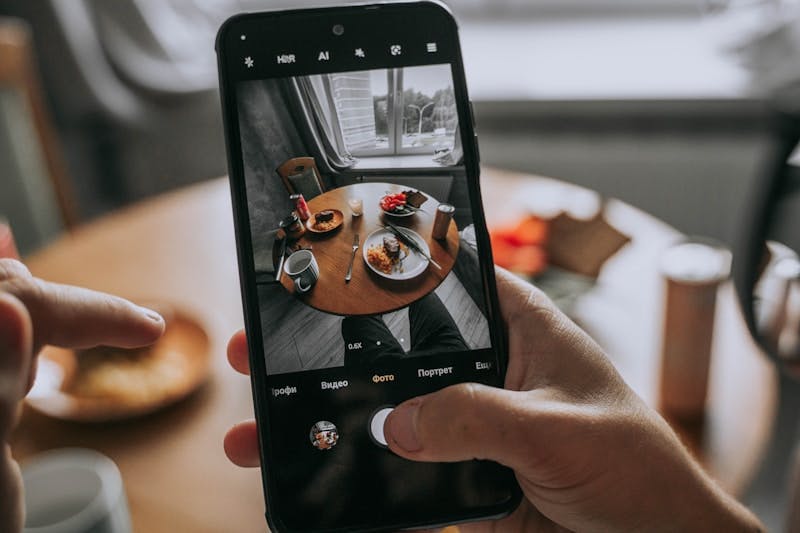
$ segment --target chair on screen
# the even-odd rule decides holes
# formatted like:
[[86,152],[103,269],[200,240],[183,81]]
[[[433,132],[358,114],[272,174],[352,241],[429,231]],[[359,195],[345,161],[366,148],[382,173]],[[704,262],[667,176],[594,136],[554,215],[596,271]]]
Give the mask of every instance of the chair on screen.
[[325,188],[313,157],[296,157],[286,161],[275,170],[280,176],[286,188],[290,194],[302,194],[307,201],[325,192]]

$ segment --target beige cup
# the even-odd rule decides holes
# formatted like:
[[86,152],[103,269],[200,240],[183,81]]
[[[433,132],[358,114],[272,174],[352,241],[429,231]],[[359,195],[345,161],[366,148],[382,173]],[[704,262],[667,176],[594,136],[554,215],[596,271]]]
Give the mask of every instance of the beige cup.
[[672,246],[661,257],[661,268],[665,281],[665,309],[663,333],[659,405],[664,414],[678,419],[691,420],[701,419],[704,413],[707,393],[717,294],[720,283],[730,275],[731,255],[729,251],[709,241],[689,240]]
[[114,462],[107,457],[93,450],[76,448],[66,448],[46,452],[25,461],[22,466],[26,512],[25,533],[131,533],[132,529],[126,498],[120,473]]

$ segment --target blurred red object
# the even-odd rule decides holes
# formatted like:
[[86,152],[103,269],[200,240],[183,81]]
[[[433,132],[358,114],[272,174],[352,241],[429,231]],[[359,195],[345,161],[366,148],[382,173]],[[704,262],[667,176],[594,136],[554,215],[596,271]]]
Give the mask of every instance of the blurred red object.
[[0,218],[0,258],[10,258],[19,260],[20,258],[10,225],[6,220]]
[[536,216],[529,216],[522,219],[514,226],[502,227],[490,231],[490,239],[495,263],[499,266],[524,275],[533,276],[545,270],[547,266],[547,255],[545,248],[549,231],[548,222]]

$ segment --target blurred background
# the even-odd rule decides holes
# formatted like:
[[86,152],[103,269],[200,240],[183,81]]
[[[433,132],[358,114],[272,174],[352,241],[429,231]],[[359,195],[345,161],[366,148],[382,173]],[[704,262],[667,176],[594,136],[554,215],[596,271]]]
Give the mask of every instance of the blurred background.
[[[745,0],[449,0],[460,22],[468,83],[474,103],[483,164],[559,178],[620,199],[658,217],[684,233],[731,241],[767,141],[766,100],[791,89],[800,78],[800,10],[797,2]],[[213,42],[219,24],[234,12],[337,2],[225,0],[0,0],[0,16],[24,20],[28,28],[5,24],[0,34],[0,65],[13,61],[7,47],[28,30],[34,55],[16,57],[18,78],[0,77],[0,214],[11,220],[21,253],[29,254],[52,240],[66,228],[156,194],[227,174]],[[797,431],[798,386],[782,382],[781,407],[769,455],[746,500],[773,530],[779,529],[786,508],[785,473]],[[30,105],[6,88],[23,83],[32,96]]]
[[[729,239],[745,180],[753,176],[763,132],[761,96],[792,79],[791,65],[776,66],[796,31],[791,28],[795,8],[785,1],[663,0],[450,0],[461,24],[465,61],[486,164],[545,174],[584,185],[642,208],[687,233]],[[84,221],[137,199],[226,173],[213,44],[216,28],[231,13],[268,7],[302,6],[305,1],[209,0],[83,0],[66,3],[44,0],[0,0],[0,15],[19,17],[29,22],[36,51],[31,65],[39,78],[63,163],[64,180],[74,200],[74,216]],[[17,239],[25,252],[52,236],[52,229],[30,237],[19,227]],[[2,156],[6,162],[13,140],[3,140]]]

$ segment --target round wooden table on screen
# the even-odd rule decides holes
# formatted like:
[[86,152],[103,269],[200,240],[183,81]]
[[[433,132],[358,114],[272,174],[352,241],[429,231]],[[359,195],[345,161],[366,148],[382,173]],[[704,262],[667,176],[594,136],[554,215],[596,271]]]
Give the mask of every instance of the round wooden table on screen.
[[[457,255],[459,244],[458,230],[454,221],[450,223],[446,239],[436,240],[431,237],[434,219],[439,202],[426,193],[428,200],[422,204],[422,211],[406,217],[395,217],[384,214],[379,205],[380,199],[386,194],[402,192],[407,187],[386,183],[358,183],[328,191],[310,200],[308,204],[312,213],[336,208],[345,215],[342,226],[328,233],[320,234],[307,231],[297,244],[306,247],[311,246],[320,270],[320,276],[313,289],[304,294],[297,294],[292,279],[283,271],[281,278],[282,285],[308,305],[321,311],[339,315],[373,315],[386,313],[405,307],[434,290],[451,271]],[[373,272],[363,260],[363,248],[366,239],[371,233],[384,227],[387,221],[401,227],[411,229],[421,236],[429,246],[431,258],[440,265],[441,269],[431,264],[420,275],[408,280],[387,279]],[[351,282],[346,282],[345,277],[351,257],[355,233],[359,235],[359,248],[354,259]],[[352,217],[348,203],[349,198],[361,198],[363,202],[363,216]]]

